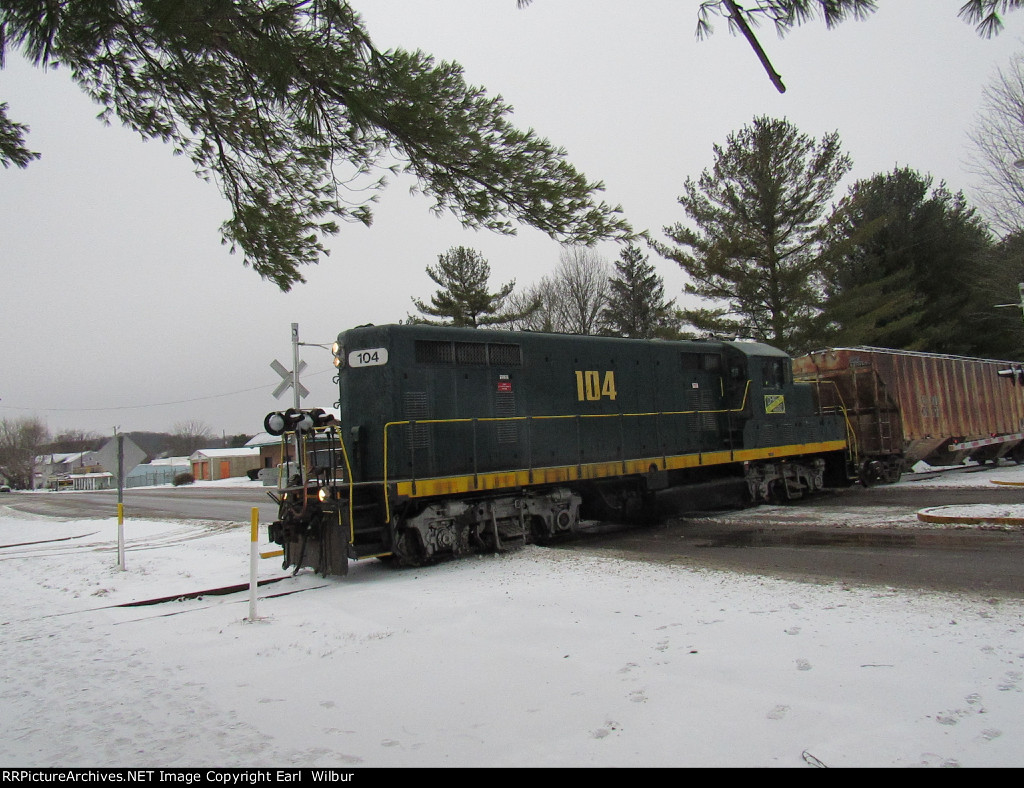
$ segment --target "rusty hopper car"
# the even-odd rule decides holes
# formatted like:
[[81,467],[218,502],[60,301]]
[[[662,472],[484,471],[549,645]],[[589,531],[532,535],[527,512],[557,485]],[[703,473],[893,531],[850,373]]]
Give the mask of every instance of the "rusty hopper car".
[[1024,367],[1020,363],[869,347],[825,349],[794,359],[794,377],[814,383],[822,407],[844,411],[855,439],[853,444],[862,481],[896,481],[903,469],[921,460],[933,465],[958,464],[969,458],[982,462],[1007,456],[1020,463],[1024,458]]

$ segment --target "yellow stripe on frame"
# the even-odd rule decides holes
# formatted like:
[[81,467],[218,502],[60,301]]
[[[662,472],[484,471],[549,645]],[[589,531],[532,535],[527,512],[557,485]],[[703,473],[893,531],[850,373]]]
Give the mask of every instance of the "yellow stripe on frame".
[[846,449],[846,443],[841,440],[767,448],[680,455],[631,460],[497,472],[396,481],[394,490],[399,496],[409,498],[422,498],[542,485],[643,474],[652,471],[675,470],[837,451]]

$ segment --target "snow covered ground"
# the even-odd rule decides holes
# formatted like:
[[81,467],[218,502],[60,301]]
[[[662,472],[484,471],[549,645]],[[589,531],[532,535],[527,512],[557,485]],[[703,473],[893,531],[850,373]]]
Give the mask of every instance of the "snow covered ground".
[[[249,530],[244,510],[237,525],[126,520],[126,570],[116,568],[116,520],[58,521],[15,512],[0,504],[0,766],[258,767],[617,766],[1024,766],[1024,600],[797,582],[603,558],[539,548],[413,570],[395,570],[373,561],[354,564],[348,578],[323,579],[308,572],[260,587],[257,621],[249,621],[248,592],[140,607],[122,604],[248,582]],[[992,485],[992,480],[1024,482],[1024,469],[1004,466],[979,473],[957,472],[914,484]],[[261,560],[260,577],[283,577],[277,559]],[[851,514],[851,523],[885,521],[869,510]],[[906,517],[905,527],[943,527]]]

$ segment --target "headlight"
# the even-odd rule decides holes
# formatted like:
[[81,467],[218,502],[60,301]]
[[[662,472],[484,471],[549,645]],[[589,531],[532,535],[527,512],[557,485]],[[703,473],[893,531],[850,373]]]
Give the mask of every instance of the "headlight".
[[334,357],[334,366],[339,369],[345,365],[345,349],[338,341],[332,344],[332,353]]
[[282,413],[272,412],[265,417],[264,424],[264,428],[267,433],[274,436],[280,436],[288,426]]
[[321,502],[325,502],[330,496],[330,491],[325,487],[321,487],[318,492],[318,497]]

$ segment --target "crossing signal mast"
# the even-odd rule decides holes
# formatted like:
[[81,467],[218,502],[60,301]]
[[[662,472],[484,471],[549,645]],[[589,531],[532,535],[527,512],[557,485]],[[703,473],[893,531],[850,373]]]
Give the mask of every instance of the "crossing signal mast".
[[1002,304],[995,305],[996,308],[1018,308],[1022,310],[1022,319],[1024,319],[1024,283],[1018,283],[1018,289],[1020,300],[1018,303]]
[[[303,436],[312,434],[315,429],[333,424],[336,420],[334,416],[319,408],[304,411],[301,407],[301,399],[308,395],[309,391],[299,380],[300,373],[307,367],[306,363],[299,358],[299,347],[307,345],[326,347],[315,343],[299,342],[298,323],[291,323],[291,338],[293,362],[291,370],[286,369],[284,365],[276,359],[269,365],[283,378],[273,392],[274,399],[279,399],[291,388],[293,395],[293,406],[283,411],[270,412],[264,419],[264,430],[271,435],[276,437],[288,432],[294,433],[294,449],[297,474],[301,479],[301,485],[305,487],[307,471],[303,447]],[[288,476],[294,475],[289,471]]]
[[[1015,385],[1024,385],[1024,366],[1015,365],[1007,369],[1000,370],[996,373],[1001,377],[1010,378]],[[998,308],[1020,308],[1022,311],[1022,319],[1024,319],[1024,283],[1018,283],[1018,290],[1020,298],[1020,303],[1003,304],[995,305]],[[1024,169],[1024,159],[1020,163]]]

